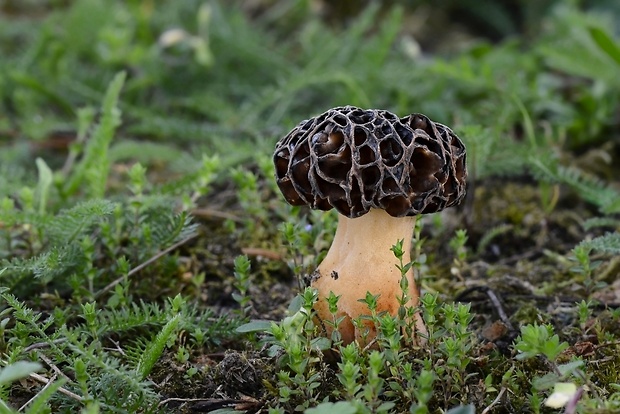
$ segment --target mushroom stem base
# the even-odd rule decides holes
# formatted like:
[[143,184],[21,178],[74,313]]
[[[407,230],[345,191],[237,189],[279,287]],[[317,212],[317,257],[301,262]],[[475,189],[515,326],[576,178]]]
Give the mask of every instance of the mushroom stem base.
[[[393,316],[397,316],[400,305],[399,300],[403,295],[401,284],[402,275],[397,266],[399,262],[390,249],[400,240],[403,240],[403,264],[410,262],[411,243],[416,217],[392,217],[383,210],[373,209],[366,214],[353,219],[340,215],[334,240],[326,256],[317,269],[318,277],[313,280],[312,285],[319,291],[319,300],[315,306],[318,316],[324,321],[334,321],[333,316],[329,311],[327,298],[331,292],[339,296],[337,318],[344,315],[344,320],[339,324],[338,329],[345,344],[356,340],[364,346],[376,337],[377,329],[372,320],[359,317],[372,314],[364,302],[367,292],[378,296],[376,314],[386,312]],[[418,306],[419,295],[411,268],[406,274],[409,288],[407,293],[408,299],[405,306]],[[414,312],[412,323],[418,344],[423,340],[417,335],[426,331],[420,312]],[[331,335],[331,328],[326,324],[327,333]]]

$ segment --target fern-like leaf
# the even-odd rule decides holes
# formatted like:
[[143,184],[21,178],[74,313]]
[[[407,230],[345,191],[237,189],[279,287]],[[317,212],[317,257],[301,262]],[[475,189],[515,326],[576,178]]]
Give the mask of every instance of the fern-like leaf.
[[609,232],[602,236],[600,236],[590,240],[585,240],[579,243],[578,247],[584,247],[599,251],[600,252],[608,254],[620,254],[620,232],[615,232],[613,233]]
[[567,167],[552,165],[547,165],[539,159],[532,159],[531,165],[534,173],[539,179],[567,185],[577,192],[585,200],[598,206],[601,212],[605,214],[612,214],[620,212],[620,191],[614,188],[603,181],[598,179],[586,176],[582,171],[574,167]]
[[608,217],[594,217],[584,221],[581,226],[586,230],[590,230],[594,228],[607,227],[616,228],[620,228],[620,219],[616,218]]
[[162,329],[147,346],[136,367],[136,371],[141,378],[146,378],[150,373],[153,367],[162,354],[166,344],[170,339],[172,335],[176,332],[178,326],[181,321],[181,314],[177,314],[170,319]]
[[72,242],[88,232],[95,224],[99,223],[114,212],[116,204],[107,200],[97,199],[93,199],[78,204],[72,208],[61,212],[55,218],[46,229],[51,242],[55,244],[65,245]]
[[[128,307],[124,307],[119,309],[107,310],[98,314],[97,324],[98,330],[98,334],[104,336],[113,333],[120,333],[129,331],[140,328],[155,326],[164,324],[167,320],[167,315],[157,303],[146,303],[141,300],[140,305],[134,302]],[[72,328],[77,331],[87,329],[82,325]]]
[[108,151],[116,130],[121,122],[121,114],[118,104],[119,97],[125,78],[125,73],[121,72],[115,76],[108,88],[102,103],[100,122],[95,128],[90,139],[87,143],[82,160],[77,166],[64,189],[65,194],[74,194],[85,181],[88,185],[87,190],[88,195],[94,198],[100,198],[104,196],[110,164]]

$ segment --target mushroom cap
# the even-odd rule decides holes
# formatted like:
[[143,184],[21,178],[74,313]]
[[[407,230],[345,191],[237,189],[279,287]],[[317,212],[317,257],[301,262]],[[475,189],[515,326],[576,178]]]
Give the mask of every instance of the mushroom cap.
[[309,205],[313,208],[323,210],[334,208],[342,215],[353,218],[366,214],[372,208],[382,209],[392,216],[399,217],[436,212],[460,202],[465,195],[466,167],[466,151],[463,143],[448,127],[432,121],[423,114],[414,114],[401,118],[386,110],[365,110],[350,105],[331,109],[313,118],[301,122],[276,144],[274,159],[277,184],[287,201],[293,205]]

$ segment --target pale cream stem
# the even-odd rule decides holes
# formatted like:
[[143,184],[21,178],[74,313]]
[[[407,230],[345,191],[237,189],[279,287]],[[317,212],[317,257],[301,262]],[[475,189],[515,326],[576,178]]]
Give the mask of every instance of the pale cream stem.
[[[402,295],[400,284],[402,276],[397,266],[399,262],[390,249],[400,240],[403,240],[403,263],[410,262],[411,244],[416,217],[393,217],[379,209],[371,209],[367,214],[353,219],[340,215],[334,240],[325,258],[318,268],[318,277],[311,284],[318,289],[320,298],[316,308],[319,317],[328,320],[332,318],[325,299],[331,291],[341,296],[338,303],[339,316],[346,315],[346,319],[339,327],[344,342],[347,343],[360,338],[361,332],[354,327],[351,320],[370,313],[366,304],[358,301],[365,298],[367,292],[379,296],[377,309],[378,313],[385,311],[396,316],[400,304],[398,300]],[[416,306],[418,302],[418,293],[412,270],[407,273],[409,281],[409,306]],[[377,332],[371,322],[365,322],[365,326],[370,330],[368,340],[373,339]],[[416,318],[416,329],[424,331],[422,320],[417,313]]]

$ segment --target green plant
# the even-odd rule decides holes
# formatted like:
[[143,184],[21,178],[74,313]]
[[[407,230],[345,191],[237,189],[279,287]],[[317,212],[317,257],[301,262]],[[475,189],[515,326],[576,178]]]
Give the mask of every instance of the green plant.
[[251,310],[251,304],[250,306],[251,299],[248,294],[251,280],[250,277],[250,273],[251,263],[247,256],[237,256],[234,261],[235,272],[234,273],[235,280],[234,285],[238,292],[232,295],[233,299],[238,302],[241,308],[239,312],[241,316],[247,316]]
[[320,357],[318,353],[325,347],[325,341],[321,338],[313,338],[317,328],[313,321],[314,315],[313,307],[318,298],[316,289],[306,288],[301,296],[301,308],[292,315],[284,319],[281,324],[272,323],[270,330],[274,343],[284,351],[282,364],[287,368],[277,372],[278,383],[277,387],[279,394],[279,402],[289,409],[300,410],[318,402],[319,388],[321,384],[319,368]]
[[[8,363],[12,363],[18,356],[34,353],[42,358],[55,360],[57,364],[67,364],[75,373],[75,380],[58,384],[70,392],[63,403],[73,407],[90,402],[97,402],[103,407],[124,407],[129,410],[142,406],[148,411],[156,409],[157,397],[151,383],[146,380],[167,347],[175,346],[178,340],[177,331],[195,323],[207,326],[208,315],[202,315],[187,307],[181,295],[171,299],[163,310],[156,305],[143,303],[141,307],[135,305],[130,309],[112,310],[108,308],[98,309],[94,303],[83,305],[79,316],[85,321],[69,328],[52,317],[43,319],[41,314],[34,312],[8,293],[1,296],[9,306],[16,325],[8,331],[14,338],[14,345]],[[120,344],[110,339],[114,334],[122,338],[130,332],[156,326],[161,327],[158,333],[148,339]],[[215,333],[218,329],[212,324],[208,331]],[[115,343],[116,350],[106,345]],[[46,347],[41,351],[40,346]]]
[[555,163],[546,163],[538,159],[533,159],[532,165],[539,174],[540,178],[546,180],[553,182],[559,182],[567,185],[579,193],[582,198],[594,204],[600,209],[601,213],[609,215],[620,212],[620,192],[611,185],[602,180],[590,177],[575,167],[564,167]]
[[462,271],[466,261],[467,255],[467,250],[465,245],[467,242],[468,238],[466,230],[457,230],[454,237],[450,240],[449,245],[454,252],[455,256],[451,270],[451,273],[456,276],[461,280],[463,279]]
[[[567,363],[558,364],[559,356],[570,346],[565,342],[561,342],[557,334],[553,334],[553,328],[549,325],[533,325],[521,326],[521,335],[515,340],[515,349],[520,352],[516,357],[519,361],[538,357],[542,357],[551,372],[537,377],[532,380],[532,405],[540,400],[536,394],[554,387],[554,393],[546,400],[545,405],[556,407],[565,405],[578,391],[577,385],[585,384],[590,388],[595,398],[600,402],[600,398],[594,384],[590,381],[587,375],[583,370],[584,362],[577,358]],[[567,380],[571,381],[569,386],[563,382]],[[564,397],[557,394],[571,394]]]
[[[64,196],[73,195],[84,184],[89,196],[95,199],[102,198],[105,193],[107,180],[109,175],[110,162],[108,156],[108,151],[116,129],[121,124],[120,111],[118,104],[119,96],[125,80],[126,74],[122,71],[112,80],[104,97],[102,104],[100,121],[92,130],[92,136],[88,139],[83,151],[83,156],[79,163],[75,165],[75,171],[68,171],[60,193]],[[92,119],[92,110],[85,115],[83,111],[80,120]]]
[[[248,323],[241,331],[258,331],[266,329],[270,336],[266,341],[272,344],[271,354],[280,355],[280,364],[284,367],[277,375],[278,381],[273,390],[277,395],[277,406],[285,410],[302,409],[312,412],[335,408],[334,402],[318,402],[331,395],[345,399],[349,403],[338,405],[344,409],[353,409],[357,412],[398,412],[405,409],[413,413],[426,413],[435,393],[440,394],[447,405],[458,405],[463,398],[459,391],[474,377],[466,374],[472,358],[473,338],[468,327],[472,320],[469,306],[463,305],[438,304],[436,295],[423,295],[422,310],[429,327],[428,340],[429,356],[423,359],[412,358],[417,353],[415,344],[418,339],[411,334],[410,315],[421,310],[408,305],[408,292],[407,279],[403,277],[401,308],[396,316],[376,312],[377,297],[368,293],[362,301],[368,308],[368,315],[364,318],[377,327],[377,336],[363,347],[356,343],[342,344],[335,328],[331,338],[322,337],[323,330],[316,323],[316,316],[313,307],[318,297],[315,290],[307,288],[297,302],[299,306],[279,324],[272,323],[269,327],[255,322]],[[340,358],[335,378],[339,381],[336,386],[319,373],[324,368],[322,353],[331,348]],[[338,297],[332,294],[327,298],[333,319],[320,321],[337,328],[343,319],[336,317]],[[403,263],[402,242],[398,242],[392,249],[399,262],[398,268],[403,276],[407,274],[413,263]],[[355,324],[361,326],[361,320],[354,320]],[[403,401],[412,401],[407,406]]]
[[179,313],[183,304],[183,300],[179,294],[178,296],[171,300],[171,312],[175,315],[167,321],[160,331],[146,346],[141,356],[136,364],[136,370],[141,378],[146,378],[153,368],[154,365],[161,355],[165,347],[168,343],[174,343],[176,339],[174,336],[181,321],[181,315]]

